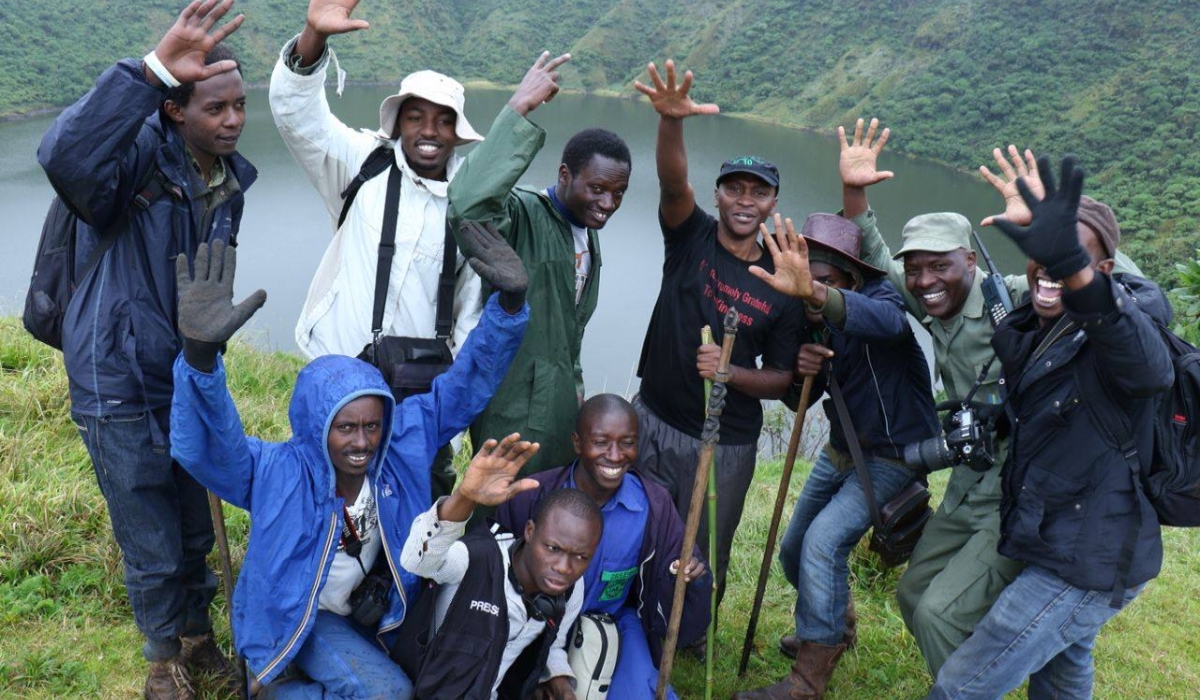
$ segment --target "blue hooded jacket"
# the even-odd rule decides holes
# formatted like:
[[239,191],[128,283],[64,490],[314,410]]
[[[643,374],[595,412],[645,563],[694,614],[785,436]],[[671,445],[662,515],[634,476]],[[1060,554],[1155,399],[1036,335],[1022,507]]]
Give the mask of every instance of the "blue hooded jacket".
[[293,437],[285,443],[269,443],[246,435],[226,385],[224,365],[220,358],[212,374],[201,373],[178,356],[174,367],[175,389],[171,415],[172,456],[212,492],[231,504],[251,512],[249,544],[233,598],[235,645],[261,683],[274,679],[299,651],[313,625],[319,596],[336,553],[343,499],[336,496],[334,467],[327,450],[327,435],[334,416],[347,403],[363,396],[380,396],[385,403],[385,422],[393,427],[382,439],[367,473],[377,500],[384,554],[398,587],[393,587],[378,632],[380,642],[401,625],[410,599],[417,591],[417,577],[400,567],[400,554],[414,518],[430,507],[430,466],[439,447],[467,427],[491,400],[520,345],[528,318],[528,306],[515,316],[503,312],[494,294],[451,369],[434,381],[431,392],[406,399],[397,406],[379,372],[373,366],[353,358],[331,355],[317,358],[299,373],[289,410]]
[[235,245],[244,203],[243,193],[254,183],[258,172],[236,152],[225,160],[239,188],[202,220],[201,207],[191,199],[195,180],[184,141],[175,128],[164,123],[158,110],[167,92],[148,83],[137,60],[125,59],[103,72],[93,89],[57,117],[38,147],[38,159],[59,196],[81,218],[76,230],[76,275],[91,256],[100,237],[98,231],[112,224],[130,204],[136,189],[154,167],[165,174],[167,191],[144,209],[135,209],[111,248],[86,278],[78,280],[63,322],[63,351],[73,411],[92,416],[131,414],[168,407],[171,400],[171,365],[181,346],[176,320],[175,256],[183,254],[190,260],[201,242],[221,241]]

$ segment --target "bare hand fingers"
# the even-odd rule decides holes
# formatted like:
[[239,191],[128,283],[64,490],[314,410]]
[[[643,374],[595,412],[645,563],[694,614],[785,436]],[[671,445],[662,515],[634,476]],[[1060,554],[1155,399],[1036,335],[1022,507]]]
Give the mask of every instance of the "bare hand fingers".
[[691,88],[694,78],[692,71],[688,69],[684,74],[682,82],[678,88],[678,92],[683,95],[687,95]]
[[[222,26],[212,33],[211,37],[214,43],[219,43],[239,28],[244,21],[245,15],[239,14],[229,22]],[[237,67],[236,62],[230,60],[218,62],[222,64],[227,63],[232,65],[232,67],[217,71],[218,73],[233,69]]]
[[1008,182],[1015,180],[1017,176],[1012,167],[999,148],[993,148],[993,157],[997,166]]
[[659,73],[655,63],[651,62],[648,65],[647,70],[656,91],[660,92],[665,90],[666,86]]
[[1007,183],[998,176],[990,171],[986,166],[979,166],[979,171],[982,177],[992,186],[998,190],[1002,190]]
[[864,120],[860,117],[856,122],[854,137],[852,144],[852,146],[860,146],[862,143],[863,128]]
[[874,139],[879,123],[878,118],[872,118],[869,123],[866,135],[866,140],[864,145],[870,146]]
[[1007,148],[1008,156],[1012,163],[1015,172],[1020,176],[1025,176],[1028,172],[1026,165],[1022,160],[1018,151],[1014,144],[1010,144]]
[[667,75],[666,88],[668,92],[675,92],[677,87],[676,79],[675,62],[671,59],[666,60],[666,69]]
[[[565,53],[547,62],[544,67],[546,71],[553,71],[563,64],[567,62],[571,59],[571,53]],[[556,75],[554,79],[558,79]],[[546,52],[547,56],[548,52]]]
[[839,125],[837,128],[837,132],[839,140],[840,146],[840,151],[845,151],[849,149],[850,145],[846,139],[846,132],[843,126]]
[[884,128],[878,139],[872,147],[873,152],[878,155],[882,150],[890,137],[890,128]]

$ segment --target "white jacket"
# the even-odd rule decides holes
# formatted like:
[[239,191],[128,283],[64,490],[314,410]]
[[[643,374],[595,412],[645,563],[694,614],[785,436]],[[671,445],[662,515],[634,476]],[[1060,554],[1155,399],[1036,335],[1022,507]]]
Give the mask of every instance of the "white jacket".
[[[384,173],[363,184],[348,215],[325,252],[310,288],[295,330],[296,344],[309,359],[332,353],[356,356],[371,339],[371,324],[378,253],[388,176]],[[293,42],[286,44],[271,77],[269,97],[271,111],[283,141],[323,199],[334,227],[342,207],[341,192],[357,173],[367,156],[379,145],[396,142],[380,132],[350,129],[332,114],[323,89],[329,55],[327,51],[311,75],[298,75],[284,64]],[[398,147],[395,160],[405,178],[401,192],[393,262],[383,318],[383,334],[416,337],[434,337],[438,280],[443,260],[448,183],[463,159],[455,153],[448,162],[447,181],[425,180],[411,171]],[[483,307],[481,280],[458,252],[451,349],[456,353],[478,321]]]

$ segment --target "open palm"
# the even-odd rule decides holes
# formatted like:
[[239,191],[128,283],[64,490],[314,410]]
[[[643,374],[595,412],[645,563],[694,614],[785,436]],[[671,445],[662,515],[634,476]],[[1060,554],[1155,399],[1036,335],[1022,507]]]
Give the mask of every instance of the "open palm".
[[839,171],[843,184],[848,187],[863,188],[891,178],[894,174],[890,171],[877,171],[877,158],[890,137],[890,130],[886,128],[875,138],[879,124],[878,119],[872,119],[864,137],[863,130],[864,119],[857,119],[853,141],[847,141],[844,128],[839,126],[838,132],[841,149],[839,160]]
[[307,23],[318,33],[327,36],[346,33],[368,28],[370,24],[363,20],[349,18],[351,14],[359,3],[359,0],[311,0],[307,15]]
[[493,439],[487,440],[470,462],[457,491],[463,497],[477,504],[493,506],[506,502],[519,493],[538,487],[538,482],[532,479],[516,479],[517,475],[526,462],[538,452],[539,444],[520,440],[519,434],[513,433],[498,442]]
[[660,116],[679,119],[698,114],[719,114],[719,107],[715,104],[696,104],[689,95],[693,80],[693,74],[689,71],[685,72],[682,83],[677,84],[674,60],[667,59],[665,66],[667,77],[664,82],[654,63],[648,64],[648,71],[653,87],[648,86],[636,80],[634,84],[635,89],[647,96],[652,105]]

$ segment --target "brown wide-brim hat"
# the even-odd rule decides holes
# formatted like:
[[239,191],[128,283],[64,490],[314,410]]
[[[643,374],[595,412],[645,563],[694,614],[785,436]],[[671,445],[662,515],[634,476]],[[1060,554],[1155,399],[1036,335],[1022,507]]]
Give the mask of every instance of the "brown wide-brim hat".
[[867,277],[878,277],[887,275],[885,271],[867,264],[860,259],[861,249],[862,233],[856,224],[840,216],[826,213],[818,213],[807,216],[801,234],[809,246],[830,252],[845,259],[854,265]]

